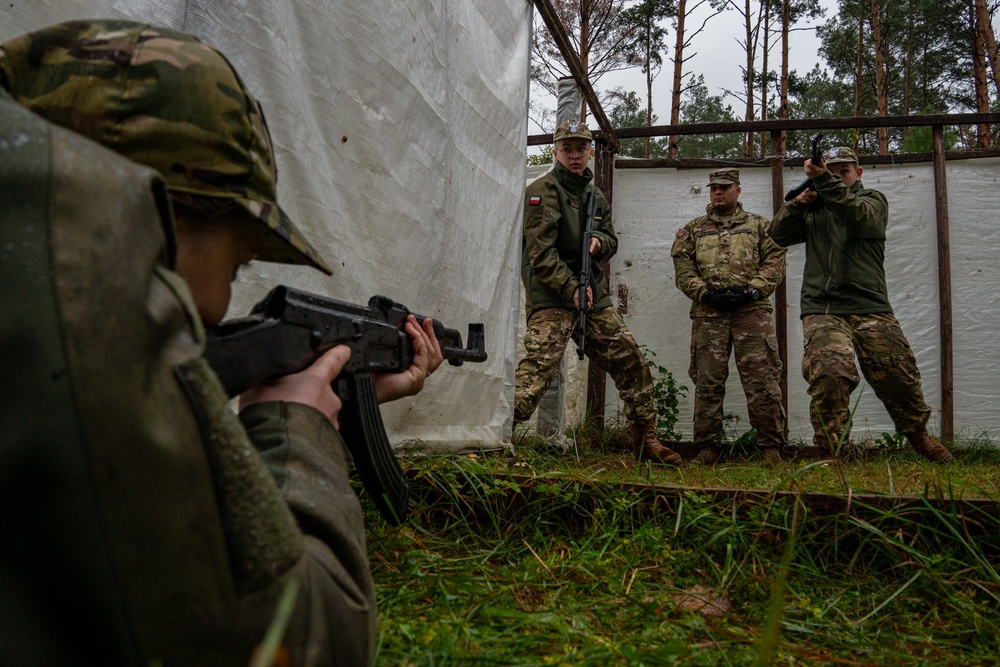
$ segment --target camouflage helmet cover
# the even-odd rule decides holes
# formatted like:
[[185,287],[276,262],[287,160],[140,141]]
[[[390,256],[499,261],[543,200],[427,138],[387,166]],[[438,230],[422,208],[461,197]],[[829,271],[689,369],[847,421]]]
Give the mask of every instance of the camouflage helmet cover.
[[714,184],[725,185],[733,184],[740,185],[740,179],[739,170],[734,168],[722,168],[714,171],[709,174],[709,186]]
[[555,130],[553,141],[555,142],[566,139],[584,139],[588,141],[593,141],[593,136],[586,124],[574,119],[570,119],[560,124]]
[[856,152],[849,147],[834,147],[824,153],[823,158],[824,164],[831,165],[846,163],[852,163],[858,166],[858,158]]
[[68,21],[0,43],[0,83],[24,106],[53,122],[79,133],[135,161],[159,170],[170,191],[227,199],[273,231],[258,254],[261,260],[311,265],[329,274],[330,268],[276,203],[276,169],[272,144],[262,111],[227,60],[219,52],[185,33],[122,20]]

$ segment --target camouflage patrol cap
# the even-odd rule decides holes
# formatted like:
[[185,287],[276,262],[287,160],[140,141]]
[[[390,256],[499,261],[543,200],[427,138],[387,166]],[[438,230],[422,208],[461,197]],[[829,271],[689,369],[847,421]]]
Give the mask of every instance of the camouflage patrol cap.
[[733,184],[738,185],[740,184],[739,173],[739,169],[729,168],[725,168],[721,169],[718,169],[710,173],[708,186],[715,184],[726,185]]
[[563,122],[556,128],[553,141],[555,142],[566,139],[584,139],[588,141],[592,141],[592,134],[586,124],[574,119]]
[[858,164],[858,158],[854,150],[848,147],[834,147],[827,151],[823,155],[823,160],[826,165],[830,165],[844,163],[849,163]]
[[272,144],[262,111],[227,60],[219,52],[187,34],[144,24],[119,20],[70,21],[22,35],[0,45],[0,82],[21,104],[53,122],[84,135],[134,161],[158,169],[171,191],[228,200],[271,230],[257,256],[264,261],[312,265],[330,275],[331,271],[316,249],[307,241],[276,202],[276,168]]

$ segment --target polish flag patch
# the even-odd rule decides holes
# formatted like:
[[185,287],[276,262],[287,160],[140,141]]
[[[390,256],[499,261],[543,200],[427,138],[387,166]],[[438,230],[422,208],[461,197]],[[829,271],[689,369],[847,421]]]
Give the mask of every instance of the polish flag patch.
[[530,197],[529,198],[529,205],[536,206],[534,205],[539,205],[541,202],[541,197],[539,196],[532,196]]

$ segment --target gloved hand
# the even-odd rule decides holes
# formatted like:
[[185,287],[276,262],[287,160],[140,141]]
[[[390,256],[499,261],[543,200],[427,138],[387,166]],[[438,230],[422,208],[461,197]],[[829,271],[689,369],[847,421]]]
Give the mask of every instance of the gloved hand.
[[723,307],[721,297],[721,290],[708,290],[701,298],[702,303],[714,308],[721,310],[725,310],[728,309]]

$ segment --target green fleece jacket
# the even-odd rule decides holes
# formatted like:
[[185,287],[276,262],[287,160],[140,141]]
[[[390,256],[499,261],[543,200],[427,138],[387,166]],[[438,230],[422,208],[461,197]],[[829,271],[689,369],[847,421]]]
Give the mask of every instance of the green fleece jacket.
[[592,237],[600,240],[601,248],[598,254],[591,257],[591,282],[593,293],[593,311],[611,306],[611,300],[605,288],[605,275],[601,265],[615,254],[618,243],[607,202],[602,193],[592,182],[593,174],[589,167],[579,176],[557,162],[552,171],[527,186],[525,194],[521,276],[526,292],[526,315],[541,309],[554,307],[574,309],[573,295],[579,284],[586,198],[588,191],[596,195],[596,211]]
[[806,244],[806,258],[801,293],[801,315],[820,314],[850,315],[892,312],[887,290],[884,268],[884,258],[888,208],[887,200],[881,192],[865,188],[859,180],[850,188],[843,185],[837,176],[828,171],[813,181],[819,196],[811,205],[805,205],[794,200],[785,203],[772,220],[769,234],[775,242],[786,247],[800,243]]

